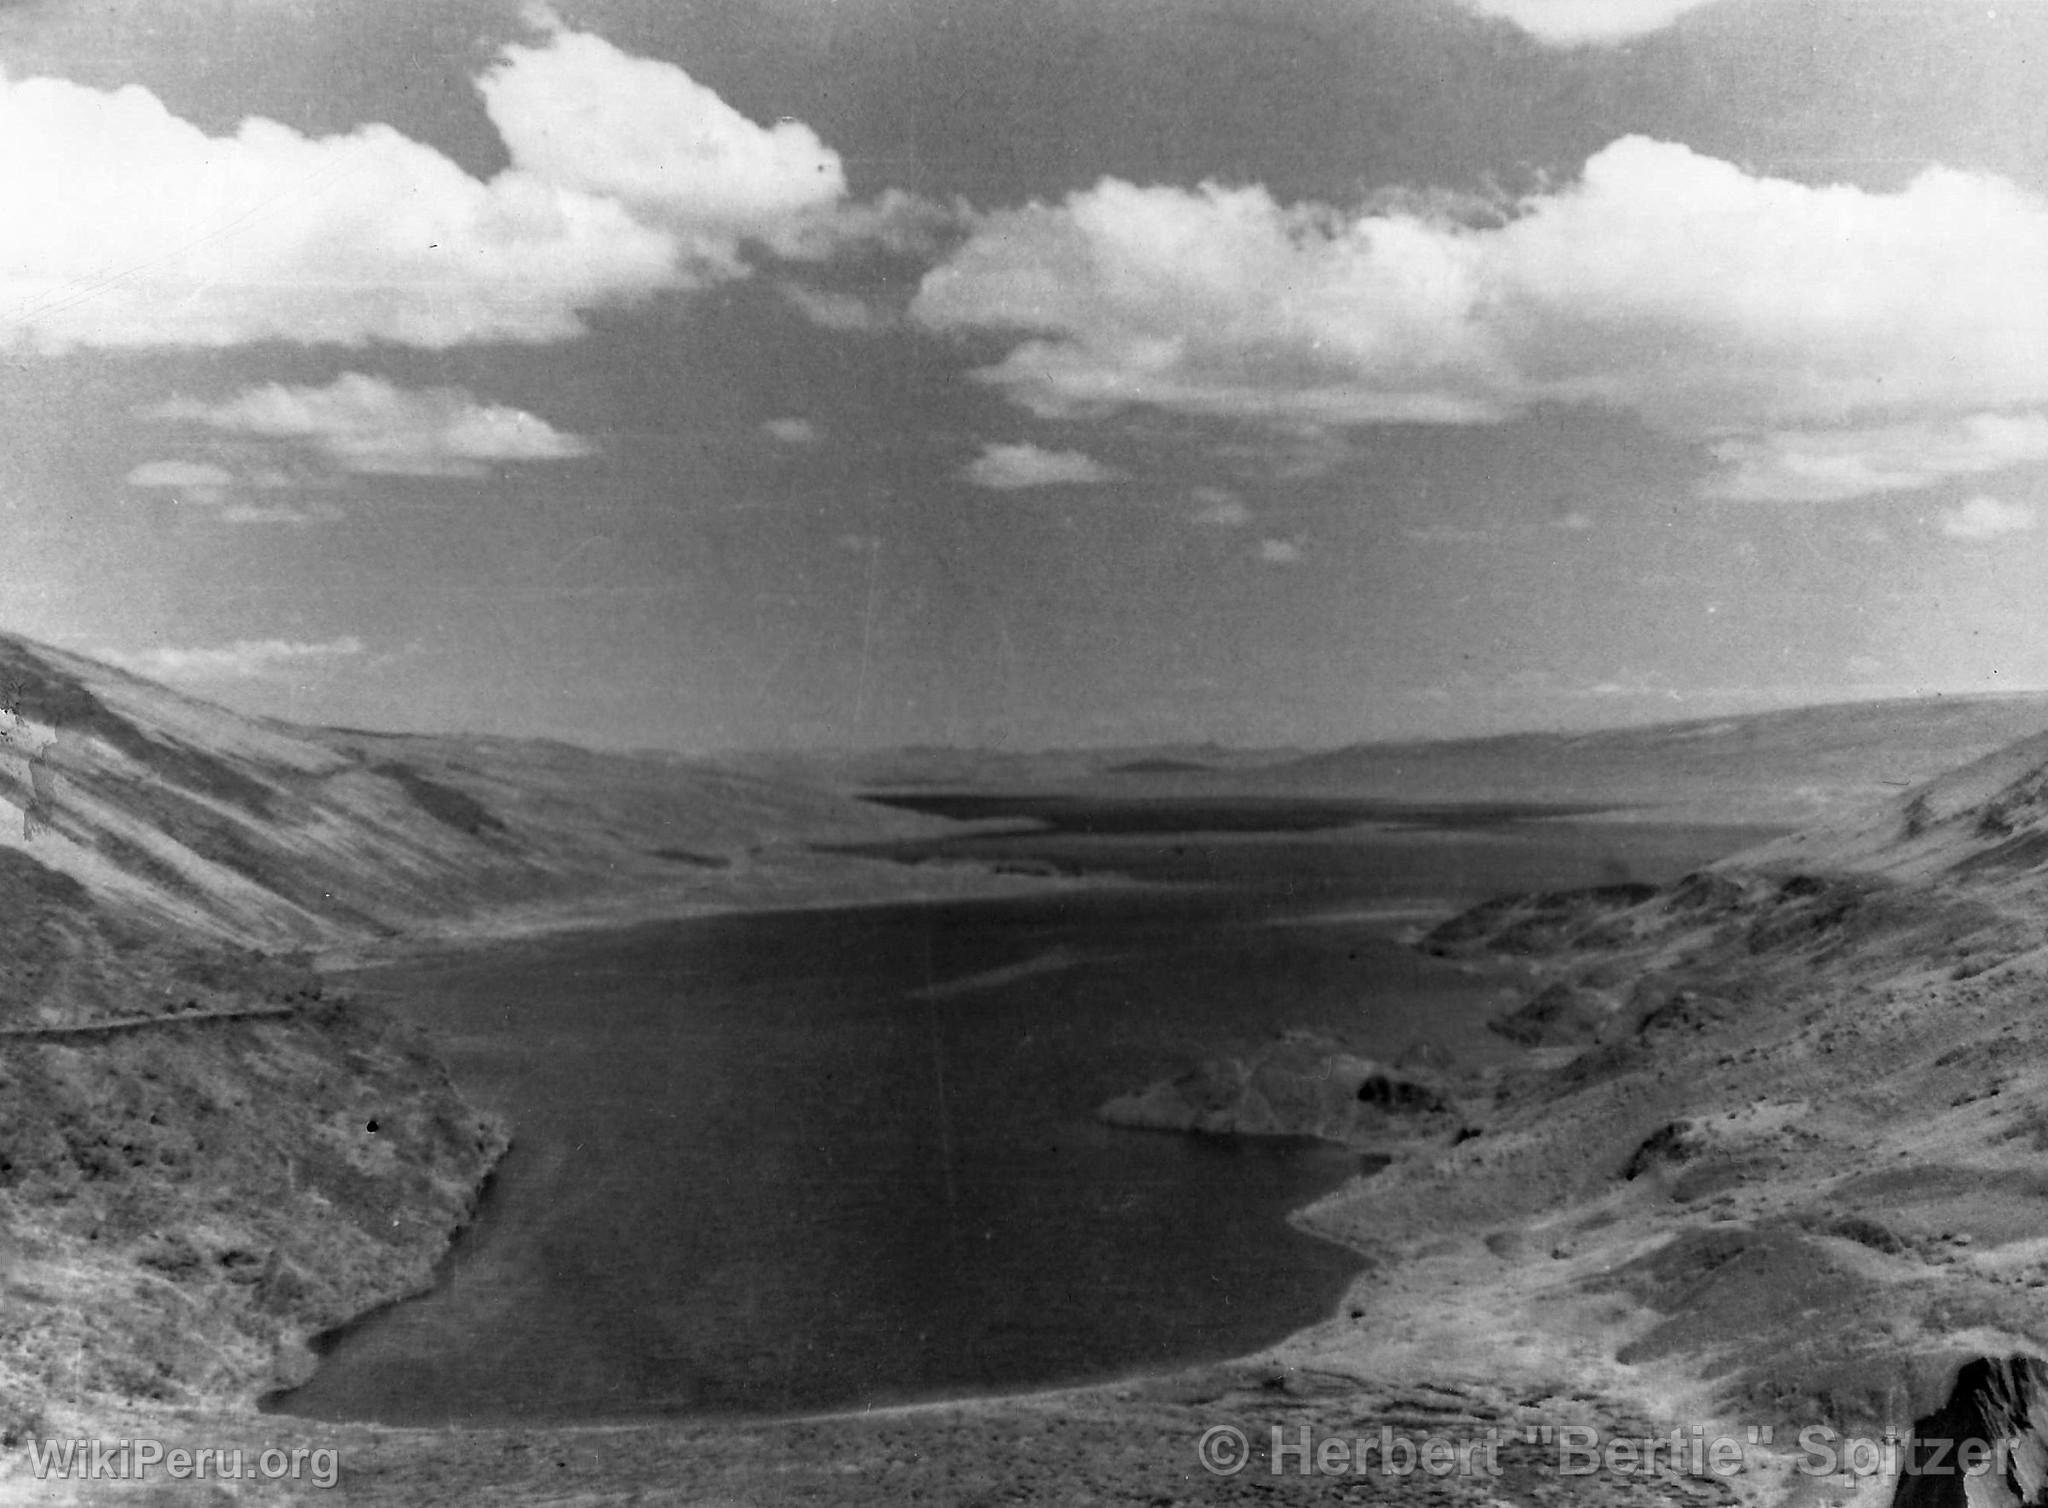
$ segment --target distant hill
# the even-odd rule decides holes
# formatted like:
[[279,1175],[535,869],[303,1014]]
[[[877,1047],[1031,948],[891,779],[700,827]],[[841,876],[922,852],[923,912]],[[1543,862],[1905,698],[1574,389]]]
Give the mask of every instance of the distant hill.
[[1530,733],[1471,740],[1360,745],[1267,766],[1255,775],[1260,790],[1410,799],[1556,800],[1641,809],[1661,818],[1802,825],[1861,809],[2048,728],[2048,692],[2007,696],[1939,697],[1844,704],[1587,733]]
[[737,755],[734,764],[769,778],[805,781],[851,791],[1082,791],[1107,796],[1188,794],[1336,796],[1407,802],[1492,801],[1591,804],[1674,821],[1800,826],[1871,805],[2048,727],[2048,692],[2001,696],[1935,697],[1842,704],[1584,733],[1524,733],[1469,739],[1361,744],[1307,755],[1295,749],[1242,749],[1200,744],[1022,753],[927,747],[858,752]]
[[0,690],[8,698],[0,750],[0,843],[75,881],[118,914],[173,926],[180,934],[271,948],[344,944],[409,932],[440,920],[631,893],[707,899],[746,894],[799,842],[873,839],[932,830],[934,821],[861,804],[831,791],[678,759],[599,754],[555,742],[467,736],[411,736],[301,727],[239,716],[89,659],[0,635]]
[[822,783],[846,790],[909,791],[919,789],[972,790],[1015,790],[1082,785],[1107,777],[1126,780],[1141,776],[1220,775],[1263,767],[1301,757],[1300,749],[1240,749],[1204,743],[1024,751],[990,750],[967,747],[921,746],[862,751],[756,751],[724,757],[720,762],[772,777]]

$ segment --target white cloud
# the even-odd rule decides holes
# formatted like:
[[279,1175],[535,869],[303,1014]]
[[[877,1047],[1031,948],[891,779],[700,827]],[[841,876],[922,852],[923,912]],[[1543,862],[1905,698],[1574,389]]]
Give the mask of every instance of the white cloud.
[[201,515],[224,524],[302,524],[332,520],[342,515],[330,505],[320,503],[309,508],[283,504],[258,505],[235,500],[231,493],[239,486],[272,489],[298,485],[289,475],[266,467],[243,479],[225,468],[211,463],[174,459],[142,463],[127,473],[125,484],[136,489],[175,491],[178,502],[211,511]]
[[911,314],[933,330],[1011,332],[1019,343],[983,376],[1041,415],[1085,415],[1134,404],[1318,426],[1394,422],[1497,423],[1544,401],[1624,410],[1675,435],[1729,446],[1724,495],[1773,495],[1767,476],[1827,449],[1826,433],[1907,424],[2032,425],[1999,415],[2048,405],[2048,282],[2048,203],[1990,175],[1931,168],[1893,194],[1764,178],[1680,146],[1631,136],[1596,152],[1577,180],[1527,197],[1498,225],[1397,208],[1350,216],[1320,205],[1281,207],[1261,187],[1139,187],[1109,179],[1062,202],[992,213],[922,284]]
[[102,650],[101,657],[141,675],[168,680],[195,681],[246,679],[327,664],[363,653],[364,644],[353,635],[322,642],[304,642],[279,639],[239,640],[222,646],[202,647],[157,646],[136,652]]
[[822,436],[816,425],[810,421],[799,417],[780,417],[764,421],[761,427],[766,434],[782,444],[808,447],[818,444]]
[[142,463],[131,470],[123,480],[132,488],[173,490],[198,502],[217,504],[224,499],[227,490],[235,481],[234,475],[218,465],[174,459]]
[[1712,0],[1463,0],[1471,8],[1483,14],[1507,19],[1540,40],[1559,45],[1615,43],[1664,29],[1686,13],[1716,2]]
[[578,333],[578,310],[677,283],[675,238],[636,221],[621,205],[513,170],[482,183],[434,150],[379,124],[316,140],[268,120],[250,119],[231,136],[209,137],[136,85],[108,93],[53,79],[0,80],[0,268],[0,341],[56,352],[78,346],[222,346],[268,339],[360,345],[373,339],[436,349],[481,340],[542,341]]
[[841,159],[800,121],[758,126],[672,63],[629,55],[600,38],[539,18],[553,33],[535,45],[511,45],[477,82],[511,166],[479,180],[438,151],[380,123],[317,139],[265,118],[247,119],[230,135],[210,136],[137,85],[106,91],[48,77],[0,82],[0,345],[59,352],[77,347],[226,346],[269,340],[360,346],[379,341],[437,350],[474,342],[545,342],[579,335],[583,311],[746,273],[741,246],[753,238],[789,257],[819,259],[855,245],[928,250],[959,214],[897,191],[861,205],[848,201]]
[[1305,551],[1301,542],[1297,540],[1278,538],[1267,538],[1260,541],[1256,557],[1264,563],[1276,565],[1292,565],[1300,563],[1305,557]]
[[239,502],[226,502],[215,516],[220,522],[228,524],[287,524],[300,525],[318,522],[330,522],[343,516],[339,510],[325,503],[303,508],[278,504],[262,505]]
[[490,463],[571,459],[592,453],[588,441],[560,432],[530,413],[507,406],[478,404],[463,388],[404,389],[382,379],[348,372],[323,388],[274,384],[250,389],[218,405],[180,399],[146,410],[146,417],[203,424],[222,431],[309,443],[344,470],[352,473],[478,477],[488,474]]
[[2014,533],[2034,530],[2037,521],[2034,509],[2026,504],[2012,503],[1986,495],[1979,495],[1941,513],[1938,520],[1941,533],[1949,538],[1973,542],[1982,542]]
[[1726,469],[1706,485],[1708,495],[1737,500],[1824,501],[1923,488],[1949,477],[1984,474],[2022,463],[2048,459],[2048,415],[1984,413],[1953,419],[1903,422],[1879,427],[1770,433],[1727,439],[1710,447]]
[[1207,526],[1223,528],[1240,528],[1249,525],[1255,516],[1245,503],[1229,491],[1218,488],[1197,488],[1193,496],[1200,506],[1192,516],[1194,522]]
[[1053,451],[1028,443],[985,443],[982,454],[965,469],[964,476],[977,486],[1008,490],[1054,485],[1092,485],[1110,480],[1114,473],[1086,454],[1073,450]]
[[847,190],[841,159],[808,126],[790,119],[760,127],[672,63],[629,55],[598,36],[557,29],[541,46],[512,45],[478,83],[488,113],[504,141],[514,166],[547,183],[630,206],[639,218],[670,227],[683,239],[688,257],[714,273],[736,274],[740,239],[771,234],[791,221],[837,205]]
[[[1369,222],[1355,234],[1322,208],[1283,209],[1262,188],[1144,188],[1109,179],[1053,208],[1037,204],[988,216],[955,254],[925,277],[911,309],[913,317],[939,330],[993,329],[1028,332],[1030,337],[984,375],[1030,408],[1051,416],[1143,403],[1186,411],[1313,421],[1469,421],[1503,416],[1505,406],[1471,375],[1494,364],[1470,315],[1475,293],[1456,264],[1471,260],[1457,234],[1398,217]],[[1391,228],[1375,248],[1373,225]]]

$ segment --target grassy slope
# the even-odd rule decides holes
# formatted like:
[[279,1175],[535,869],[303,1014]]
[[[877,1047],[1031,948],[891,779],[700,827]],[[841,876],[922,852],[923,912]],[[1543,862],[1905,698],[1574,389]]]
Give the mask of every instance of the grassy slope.
[[[802,844],[925,832],[938,824],[829,793],[684,761],[597,754],[555,743],[467,737],[411,737],[304,728],[240,717],[91,661],[0,636],[0,679],[15,691],[26,726],[0,755],[0,843],[25,848],[124,914],[218,939],[276,948],[336,946],[477,923],[512,910],[528,925],[551,905],[590,908],[611,896],[669,907],[801,897],[811,872],[857,892],[854,861],[812,862]],[[38,807],[41,830],[25,842],[20,819],[39,779],[55,793]]]

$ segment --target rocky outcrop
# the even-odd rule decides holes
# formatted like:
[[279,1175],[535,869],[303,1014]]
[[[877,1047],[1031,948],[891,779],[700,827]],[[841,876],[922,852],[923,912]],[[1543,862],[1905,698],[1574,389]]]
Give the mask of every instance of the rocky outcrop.
[[1971,1358],[1957,1369],[1953,1388],[1939,1409],[1916,1421],[1893,1502],[1894,1508],[2035,1508],[2048,1503],[2048,1365],[2030,1354]]
[[1444,1082],[1430,1074],[1393,1067],[1355,1054],[1331,1040],[1308,1033],[1290,1033],[1246,1056],[1212,1058],[1178,1076],[1106,1103],[1098,1113],[1105,1122],[1125,1127],[1216,1135],[1312,1137],[1353,1146],[1379,1146],[1392,1139],[1450,1135],[1459,1127],[1458,1111]]

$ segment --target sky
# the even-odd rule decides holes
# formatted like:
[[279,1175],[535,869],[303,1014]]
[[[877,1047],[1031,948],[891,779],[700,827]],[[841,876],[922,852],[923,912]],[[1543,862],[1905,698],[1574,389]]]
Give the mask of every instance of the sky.
[[0,628],[98,656],[245,712],[354,726],[508,733],[693,751],[939,744],[1023,748],[1202,741],[1275,746],[1615,725],[1815,702],[2048,687],[2048,0],[468,0],[0,0]]

